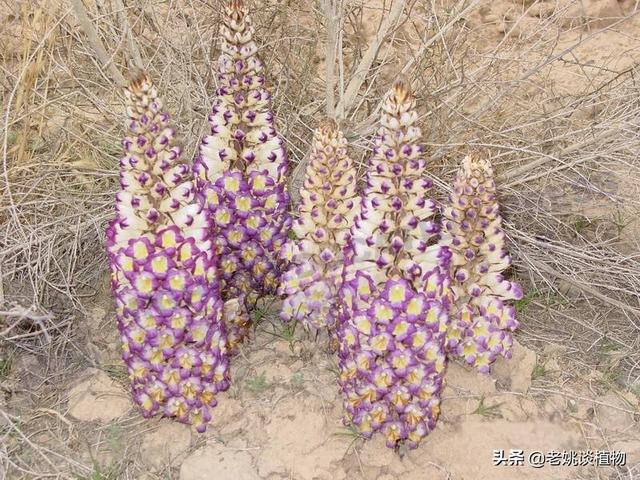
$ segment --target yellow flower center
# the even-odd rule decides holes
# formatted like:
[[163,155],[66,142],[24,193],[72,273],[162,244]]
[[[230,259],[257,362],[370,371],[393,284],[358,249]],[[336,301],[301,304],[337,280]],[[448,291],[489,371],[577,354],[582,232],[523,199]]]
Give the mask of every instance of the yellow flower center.
[[240,186],[239,184],[239,180],[235,177],[226,177],[224,181],[224,189],[228,191],[234,193],[238,191]]
[[385,336],[381,335],[377,335],[374,339],[372,343],[372,347],[377,350],[380,351],[385,351],[387,348],[388,344],[388,340]]
[[168,262],[166,257],[157,257],[152,260],[151,266],[154,273],[166,273],[168,269]]
[[134,256],[134,258],[138,260],[146,258],[149,254],[146,244],[140,241],[135,243],[133,250]]
[[409,302],[407,306],[407,313],[410,315],[416,316],[420,314],[423,308],[423,302],[421,298],[413,297]]
[[366,316],[361,315],[356,318],[355,321],[356,328],[361,332],[367,335],[371,334],[371,324],[369,320]]
[[146,275],[140,277],[138,277],[136,281],[136,289],[142,293],[150,293],[153,289],[153,281],[151,277]]
[[402,285],[395,285],[391,288],[390,295],[390,301],[394,303],[400,303],[404,301],[406,294],[406,290],[404,286]]

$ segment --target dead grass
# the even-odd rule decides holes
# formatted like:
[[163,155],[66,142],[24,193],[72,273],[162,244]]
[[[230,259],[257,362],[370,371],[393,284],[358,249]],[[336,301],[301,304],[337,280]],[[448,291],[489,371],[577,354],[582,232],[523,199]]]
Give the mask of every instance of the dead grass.
[[[328,1],[320,2],[266,0],[254,16],[265,63],[269,66],[277,117],[295,167],[291,190],[294,198],[313,129],[325,112],[336,112],[363,169],[383,94],[399,72],[410,80],[418,99],[425,138],[431,149],[438,197],[443,201],[457,163],[467,148],[489,148],[495,165],[515,264],[513,272],[526,286],[527,298],[519,304],[522,342],[542,352],[549,344],[563,344],[566,363],[563,382],[597,369],[604,376],[603,386],[640,391],[640,257],[639,250],[640,110],[638,72],[640,24],[636,2],[625,2],[626,16],[595,25],[588,16],[566,21],[568,7],[535,16],[534,9],[545,2],[516,2],[497,17],[485,1]],[[96,295],[105,291],[107,268],[102,245],[105,222],[112,216],[112,200],[116,187],[122,115],[118,72],[125,77],[133,66],[142,64],[156,80],[184,136],[187,154],[192,156],[207,125],[220,3],[196,0],[83,2],[97,38],[84,34],[69,4],[53,0],[20,3],[0,2],[0,21],[9,26],[0,39],[0,77],[3,113],[0,131],[0,349],[35,355],[49,368],[39,387],[55,396],[39,399],[38,407],[60,413],[64,407],[51,384],[71,376],[88,357],[77,331]],[[23,422],[60,433],[63,445],[77,445],[83,438],[54,413],[38,413],[26,419],[8,413],[0,400],[0,438],[13,440],[0,442],[0,477],[10,471],[18,478],[45,478],[52,457],[75,468],[82,478],[110,478],[111,473],[93,472],[91,462],[74,459],[73,448],[53,451],[24,435]],[[35,446],[21,464],[6,459],[16,440]],[[106,55],[96,55],[96,38],[104,45]],[[336,54],[336,63],[327,65],[327,52]],[[602,53],[600,45],[621,45]],[[30,462],[41,462],[37,475]]]

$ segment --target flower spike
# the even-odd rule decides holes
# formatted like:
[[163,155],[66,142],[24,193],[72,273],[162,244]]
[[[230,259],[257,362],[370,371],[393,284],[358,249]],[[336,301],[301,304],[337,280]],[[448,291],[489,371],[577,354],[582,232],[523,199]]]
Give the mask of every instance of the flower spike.
[[335,120],[325,120],[315,131],[310,159],[301,193],[301,200],[298,210],[298,217],[293,227],[296,239],[286,245],[286,253],[291,262],[291,267],[284,275],[280,293],[286,296],[280,318],[287,320],[296,319],[311,328],[326,328],[331,332],[335,331],[337,316],[337,294],[344,260],[342,252],[350,235],[349,230],[353,224],[359,202],[356,193],[356,168],[347,153],[347,143]]
[[226,332],[222,320],[222,307],[210,233],[211,225],[206,212],[195,202],[195,188],[189,166],[181,160],[181,149],[176,143],[176,132],[152,82],[144,73],[139,73],[125,91],[128,133],[123,141],[124,155],[120,162],[121,189],[116,196],[116,217],[108,225],[106,245],[110,263],[118,324],[123,344],[123,355],[131,380],[133,397],[145,416],[161,414],[193,425],[202,432],[210,420],[217,394],[227,389],[229,384]]
[[395,84],[385,100],[379,128],[369,165],[361,212],[356,221],[347,250],[341,295],[343,309],[339,331],[341,372],[339,382],[344,399],[345,422],[354,426],[367,438],[377,431],[385,435],[388,448],[393,448],[402,443],[413,449],[433,429],[439,414],[440,393],[445,365],[444,343],[448,320],[447,297],[449,291],[447,270],[450,254],[447,248],[434,244],[439,228],[433,217],[437,210],[436,203],[428,197],[432,181],[425,177],[426,162],[412,96],[407,85],[400,81]]
[[283,140],[277,132],[271,107],[271,95],[265,87],[264,67],[257,55],[257,46],[253,39],[254,30],[246,6],[242,1],[234,0],[227,4],[221,32],[221,50],[217,67],[218,85],[210,118],[211,133],[203,138],[193,169],[198,181],[198,196],[201,205],[206,207],[215,226],[215,242],[222,282],[222,296],[225,301],[237,299],[237,303],[227,309],[229,316],[224,316],[228,329],[229,345],[232,350],[247,336],[250,324],[248,310],[259,296],[274,294],[279,284],[283,262],[280,255],[291,223],[287,210],[286,178],[288,162]]
[[483,373],[489,373],[491,364],[500,356],[510,358],[513,339],[511,334],[518,326],[514,307],[507,301],[522,298],[523,294],[521,286],[504,278],[503,273],[511,264],[511,259],[508,255],[496,193],[496,186],[490,161],[476,152],[464,158],[455,180],[448,207],[444,211],[444,228],[442,244],[448,246],[452,253],[452,291],[454,300],[451,311],[451,322],[447,338],[447,348],[450,353],[460,357]]

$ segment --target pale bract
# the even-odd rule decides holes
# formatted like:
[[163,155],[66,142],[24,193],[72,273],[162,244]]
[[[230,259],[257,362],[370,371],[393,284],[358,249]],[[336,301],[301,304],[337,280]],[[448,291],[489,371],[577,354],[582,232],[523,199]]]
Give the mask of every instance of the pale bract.
[[310,328],[325,328],[333,333],[336,327],[338,290],[341,280],[341,271],[344,261],[343,250],[350,236],[350,230],[359,207],[359,200],[356,191],[356,168],[347,153],[347,143],[337,124],[331,120],[326,120],[315,131],[310,159],[306,172],[304,184],[300,192],[301,199],[298,208],[298,217],[292,226],[296,238],[286,245],[284,251],[292,264],[284,275],[280,291],[285,295],[281,315],[284,321],[295,320]]
[[123,141],[124,155],[120,162],[121,191],[116,194],[116,217],[108,225],[106,245],[110,263],[118,324],[123,346],[123,359],[129,372],[133,397],[145,416],[160,414],[194,426],[202,432],[211,418],[211,410],[217,403],[216,396],[229,387],[226,329],[222,322],[222,306],[210,232],[211,223],[204,209],[195,202],[194,185],[190,170],[181,159],[181,148],[175,144],[175,132],[154,86],[145,74],[140,74],[125,91],[127,106],[127,134]]
[[502,273],[512,264],[506,246],[506,237],[502,228],[502,218],[500,214],[492,168],[489,160],[477,153],[464,158],[456,177],[448,205],[444,212],[444,225],[441,243],[448,246],[452,253],[451,271],[453,299],[451,313],[451,322],[447,337],[447,349],[452,355],[460,357],[483,373],[489,373],[491,364],[500,356],[510,358],[513,341],[512,333],[518,326],[515,307],[507,301],[522,298],[523,293],[520,285],[505,278]]
[[417,118],[412,97],[405,84],[398,82],[386,98],[368,170],[361,211],[355,222],[347,249],[340,296],[342,309],[339,330],[339,382],[344,401],[345,422],[353,426],[367,438],[380,431],[391,449],[403,443],[413,449],[434,427],[439,414],[440,394],[446,359],[444,345],[448,321],[449,282],[447,272],[450,254],[448,248],[436,245],[439,228],[433,218],[438,206],[428,197],[432,182],[425,176],[426,162],[423,148],[419,143],[421,132],[415,124]]
[[256,54],[257,47],[253,38],[254,30],[246,7],[239,1],[230,1],[225,10],[224,20],[221,26],[221,51],[217,65],[218,84],[209,121],[212,131],[202,139],[199,153],[192,168],[197,179],[197,194],[200,204],[206,208],[214,224],[215,248],[220,260],[218,264],[221,281],[221,293],[224,301],[237,300],[227,311],[225,318],[231,351],[248,335],[250,324],[248,311],[261,296],[274,294],[278,287],[284,262],[281,253],[291,222],[287,209],[286,177],[288,162],[283,140],[276,131],[271,105],[271,95],[265,87],[264,66]]

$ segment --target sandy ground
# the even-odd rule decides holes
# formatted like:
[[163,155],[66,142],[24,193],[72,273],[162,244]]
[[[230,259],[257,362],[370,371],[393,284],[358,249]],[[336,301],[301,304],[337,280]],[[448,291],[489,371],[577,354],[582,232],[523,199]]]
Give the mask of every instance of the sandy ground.
[[[499,363],[490,377],[480,376],[455,362],[448,365],[441,417],[436,429],[417,450],[395,452],[386,448],[379,437],[365,442],[341,424],[341,404],[336,388],[335,359],[303,334],[289,335],[286,330],[267,321],[260,326],[252,342],[233,360],[233,388],[220,398],[213,422],[204,435],[167,419],[141,420],[128,399],[125,379],[119,378],[106,366],[118,364],[117,338],[112,328],[113,314],[107,303],[93,310],[87,338],[89,348],[97,357],[98,367],[85,370],[69,391],[66,416],[80,432],[101,432],[109,440],[97,444],[93,454],[103,472],[122,467],[122,455],[126,455],[130,477],[139,479],[176,478],[183,480],[280,480],[407,479],[462,480],[561,479],[632,478],[640,473],[640,429],[637,421],[638,397],[613,391],[599,393],[585,384],[568,386],[562,391],[530,392],[531,385],[543,386],[559,375],[563,366],[556,359],[563,346],[549,345],[544,363],[534,352],[518,344],[512,361]],[[535,469],[527,460],[532,452],[585,452],[598,450],[626,452],[628,465],[617,470],[608,467],[550,466]],[[493,466],[495,451],[504,450],[507,459],[512,450],[524,450],[524,466]]]
[[[66,416],[79,431],[103,432],[108,441],[98,443],[93,455],[104,472],[121,464],[123,454],[135,467],[133,479],[178,478],[182,480],[255,480],[429,479],[481,480],[488,479],[578,479],[632,478],[640,473],[640,434],[637,397],[582,384],[566,385],[562,392],[544,388],[558,376],[563,366],[557,360],[561,345],[549,345],[544,363],[534,352],[518,344],[512,361],[499,363],[490,377],[481,376],[456,363],[449,364],[443,396],[442,415],[437,428],[417,450],[395,452],[386,448],[380,438],[364,442],[341,424],[341,402],[337,395],[335,359],[303,334],[290,335],[280,327],[265,321],[259,328],[252,342],[233,360],[233,387],[220,398],[213,423],[204,435],[167,419],[141,420],[129,401],[125,381],[106,366],[118,364],[117,338],[112,328],[113,314],[108,304],[94,309],[87,339],[98,366],[84,371],[69,390]],[[531,466],[527,459],[532,452],[582,452],[600,450],[626,452],[626,467],[616,470],[606,467]],[[505,457],[518,448],[525,453],[524,466],[493,466],[494,450],[505,450]]]

